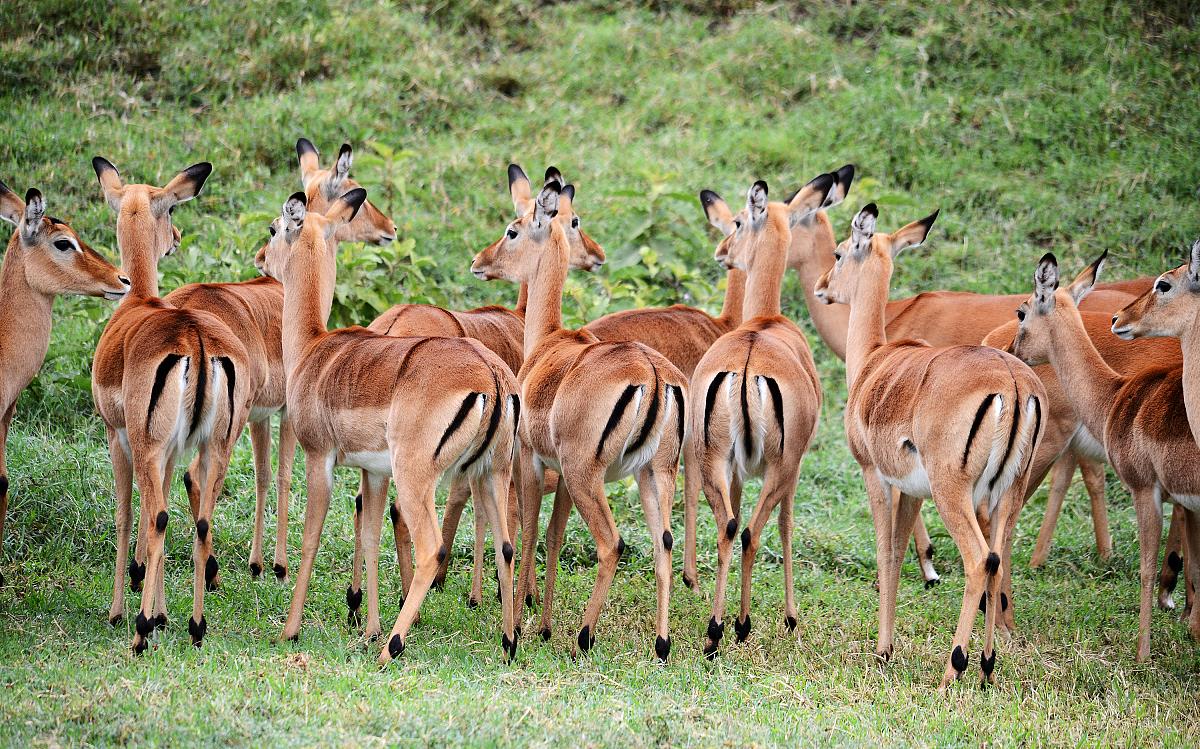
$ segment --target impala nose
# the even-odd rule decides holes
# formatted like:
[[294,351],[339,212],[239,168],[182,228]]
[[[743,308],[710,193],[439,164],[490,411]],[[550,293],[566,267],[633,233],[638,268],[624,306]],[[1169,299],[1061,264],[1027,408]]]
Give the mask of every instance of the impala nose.
[[1118,319],[1118,315],[1114,315],[1111,320],[1112,326],[1116,326]]

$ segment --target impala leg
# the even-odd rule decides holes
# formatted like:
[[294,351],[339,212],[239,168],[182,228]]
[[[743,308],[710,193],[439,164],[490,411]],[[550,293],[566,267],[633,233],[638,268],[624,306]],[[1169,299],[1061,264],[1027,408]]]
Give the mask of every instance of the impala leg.
[[[473,510],[474,532],[471,592],[467,604],[472,607],[482,601],[482,582],[484,562],[483,558],[488,525],[485,512],[478,501],[475,501]],[[498,573],[497,571],[497,596],[500,597]]]
[[757,506],[741,536],[742,551],[741,560],[741,595],[739,616],[735,623],[736,638],[739,643],[747,640],[751,627],[750,608],[753,567],[761,541],[761,535],[775,508],[780,505],[786,496],[794,493],[800,465],[784,469],[779,468],[779,463],[768,465],[763,478],[763,486]]
[[994,672],[996,662],[995,635],[997,624],[1002,623],[1011,631],[1012,603],[1008,600],[1011,596],[1011,551],[1017,516],[1024,503],[1027,476],[1018,478],[1005,492],[997,502],[989,548],[989,554],[985,561],[986,587],[984,646],[980,656],[982,685],[994,684],[996,680]]
[[1109,527],[1105,490],[1105,470],[1104,463],[1082,457],[1078,459],[1081,475],[1090,501],[1097,552],[1101,559],[1108,560],[1112,555],[1112,539]]
[[263,570],[263,547],[265,512],[271,479],[271,424],[268,418],[261,421],[249,423],[255,475],[255,493],[256,499],[254,529],[249,561],[252,578],[258,578]]
[[605,493],[601,466],[591,466],[573,469],[564,466],[563,478],[581,516],[588,526],[596,543],[598,561],[596,580],[583,617],[583,624],[577,639],[580,653],[585,653],[594,646],[596,628],[600,612],[614,579],[619,559],[624,549],[624,543],[620,536]]
[[876,651],[877,657],[887,663],[894,651],[893,615],[894,611],[894,586],[890,583],[894,576],[892,571],[895,561],[893,519],[893,490],[880,482],[874,467],[864,467],[863,474],[871,509],[875,533],[877,566],[877,581],[880,591],[879,622],[879,637]]
[[1187,573],[1185,577],[1185,586],[1188,596],[1188,605],[1186,609],[1189,632],[1194,640],[1200,641],[1200,606],[1196,605],[1195,599],[1195,591],[1191,586],[1195,584],[1195,580],[1200,580],[1200,556],[1195,551],[1200,548],[1200,519],[1195,512],[1185,511],[1183,518],[1184,522],[1185,556],[1187,567]]
[[347,627],[354,628],[361,624],[359,612],[362,598],[362,580],[364,564],[364,513],[366,509],[369,477],[367,470],[361,470],[359,490],[354,499],[352,579],[346,591],[346,597],[348,608]]
[[737,534],[737,511],[732,509],[733,503],[729,502],[733,516],[726,514],[726,494],[732,499],[733,491],[731,486],[725,483],[727,475],[724,465],[711,468],[704,468],[702,477],[705,496],[713,512],[717,530],[717,553],[718,557],[711,617],[707,629],[703,653],[709,659],[714,658],[724,633],[724,621],[726,590],[732,558],[733,541]]
[[143,524],[151,526],[146,533],[146,574],[140,608],[136,621],[133,649],[136,655],[144,652],[148,645],[148,638],[155,625],[155,600],[163,570],[163,559],[168,515],[162,491],[163,480],[162,457],[153,453],[144,457],[134,468],[141,495],[143,517],[149,517],[151,522]]
[[413,545],[411,533],[403,518],[400,507],[400,498],[398,494],[389,511],[393,529],[394,542],[397,554],[397,563],[401,574],[402,594],[402,600],[410,591],[414,574],[413,559]]
[[[387,498],[388,479],[386,475],[364,473],[363,491],[364,489],[363,510],[361,514],[362,542],[365,560],[367,589],[367,621],[363,634],[368,639],[374,639],[382,632],[379,611],[378,573],[379,567],[380,539]],[[350,610],[349,616],[357,620],[358,604],[362,597],[360,588]],[[349,590],[347,596],[348,607],[352,601]]]
[[281,581],[286,579],[288,567],[287,536],[290,494],[297,440],[286,410],[280,412],[277,484],[277,526],[273,568],[276,578]]
[[542,497],[542,475],[535,469],[533,452],[528,447],[520,445],[514,471],[518,484],[520,503],[522,547],[517,576],[517,600],[519,605],[523,603],[527,607],[532,608],[538,592],[536,573],[536,553],[539,521]]
[[1183,569],[1182,545],[1185,510],[1181,505],[1176,504],[1173,508],[1166,543],[1166,551],[1159,580],[1158,605],[1162,610],[1172,610],[1176,607],[1172,592],[1176,589],[1178,575]]
[[1139,570],[1140,588],[1139,629],[1136,658],[1137,663],[1145,662],[1150,656],[1150,635],[1154,580],[1162,531],[1162,516],[1158,504],[1155,500],[1153,488],[1144,488],[1134,491],[1134,502],[1138,526],[1140,561]]
[[700,593],[697,565],[697,520],[699,496],[702,483],[701,470],[694,439],[691,435],[686,435],[684,442],[684,461],[683,465],[684,479],[684,491],[685,541],[683,571],[682,576],[684,585],[696,593]]
[[[674,474],[670,478],[670,489],[666,487],[666,475],[661,475],[655,466],[647,466],[638,472],[637,479],[640,498],[653,546],[654,566],[656,582],[656,629],[655,652],[659,660],[666,661],[671,647],[668,622],[672,568],[671,561],[671,550],[673,546],[673,538],[668,524],[674,488]],[[670,470],[665,466],[666,460],[654,460],[662,468],[661,474],[666,474]]]
[[322,531],[329,505],[334,455],[330,453],[322,454],[305,450],[306,478],[308,489],[303,533],[301,566],[297,576],[287,619],[281,636],[283,640],[297,640],[302,622],[303,608]]
[[116,430],[109,426],[108,430],[109,451],[114,473],[115,493],[116,567],[114,578],[114,591],[109,613],[109,622],[115,626],[123,616],[126,566],[128,561],[131,526],[132,468],[129,457],[122,446]]
[[[958,486],[948,480],[934,484],[934,498],[948,531],[954,539],[962,557],[966,582],[951,654],[947,662],[941,686],[942,691],[961,676],[969,663],[969,641],[979,603],[989,578],[988,569],[999,569],[1000,555],[992,552],[974,514],[971,486]],[[998,532],[1003,523],[995,523]],[[950,484],[943,487],[938,484]]]
[[934,549],[932,542],[922,518],[919,512],[914,519],[914,525],[912,534],[914,549],[926,588],[930,588],[940,583],[940,578],[933,563]]
[[[8,407],[0,418],[0,551],[2,551],[4,532],[9,500],[9,483],[6,460],[6,442],[10,426],[15,410],[15,401]],[[0,573],[0,585],[3,585],[4,578]]]
[[923,499],[897,492],[893,497],[895,501],[894,524],[893,528],[894,538],[893,560],[892,573],[894,578],[892,599],[893,611],[889,618],[895,623],[895,610],[900,574],[908,539],[914,536],[916,525],[921,521],[920,509],[923,503]]
[[1063,502],[1071,484],[1077,464],[1077,459],[1074,453],[1068,450],[1061,455],[1052,466],[1050,475],[1051,479],[1045,514],[1030,562],[1030,567],[1039,568],[1046,562],[1052,544],[1054,532],[1060,515]]
[[441,544],[440,525],[437,520],[434,492],[435,486],[434,481],[403,476],[399,461],[393,456],[393,474],[397,488],[397,500],[404,524],[410,531],[415,554],[415,561],[412,582],[386,644],[379,656],[379,664],[384,665],[401,654],[404,650],[406,637],[419,609],[431,586],[439,563],[439,558],[448,552]]
[[573,500],[561,475],[555,493],[551,517],[547,528],[545,544],[546,550],[545,586],[541,615],[541,622],[539,633],[543,640],[549,640],[552,632],[552,620],[554,593],[559,558],[565,535],[565,529],[573,504]]
[[[502,645],[506,661],[515,657],[517,645],[515,626],[515,610],[513,596],[514,552],[508,524],[507,511],[511,471],[507,468],[494,466],[492,475],[473,480],[471,489],[475,500],[476,515],[485,516],[493,529],[493,542],[499,587],[502,616]],[[500,506],[500,496],[505,498],[505,507]]]
[[[457,530],[464,508],[471,496],[471,488],[468,480],[462,476],[455,476],[451,484],[442,525],[442,542],[448,551],[452,549]],[[448,552],[445,560],[439,564],[433,583],[434,587],[440,589],[444,586],[445,579],[450,561]],[[480,599],[472,598],[477,604]]]
[[[193,543],[193,605],[189,625],[189,633],[195,646],[201,646],[207,625],[204,616],[204,598],[209,579],[215,579],[217,571],[216,558],[211,556],[211,522],[217,488],[213,486],[213,461],[216,448],[211,444],[200,449],[188,472],[193,486],[198,487],[199,501],[193,516],[195,531]],[[211,559],[211,577],[209,569]]]

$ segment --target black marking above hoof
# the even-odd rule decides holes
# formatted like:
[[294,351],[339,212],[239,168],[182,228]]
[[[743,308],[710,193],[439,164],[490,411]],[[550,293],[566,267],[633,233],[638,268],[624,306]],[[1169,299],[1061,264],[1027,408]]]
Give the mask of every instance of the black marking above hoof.
[[196,526],[197,538],[203,543],[207,538],[209,530],[209,523],[207,519],[202,518],[196,521]]
[[1002,611],[1007,611],[1009,607],[1009,601],[1006,593],[1002,591],[1000,594],[1001,608]]
[[925,552],[925,557],[927,560],[931,560],[934,558],[935,552],[934,548],[931,543],[930,545],[926,547]]
[[146,568],[144,563],[140,564],[135,561],[131,561],[129,566],[130,588],[135,593],[141,590],[143,581],[145,577]]
[[682,579],[685,586],[690,589],[694,589],[696,586],[696,581],[687,574],[683,572]]
[[534,602],[533,597],[531,593],[527,593],[525,597],[524,603],[527,608],[532,609],[534,608]]
[[669,636],[665,639],[660,636],[656,636],[655,645],[655,654],[660,661],[665,662],[669,655],[671,647],[671,640]]
[[405,645],[400,635],[396,634],[391,637],[387,645],[389,656],[393,659],[399,657],[404,651]]
[[619,537],[616,548],[616,552],[618,561],[623,557],[626,549],[626,544],[623,538]]
[[673,537],[670,531],[664,531],[663,536],[663,545],[666,551],[672,551],[673,547]]
[[706,634],[707,638],[713,645],[714,650],[723,637],[725,626],[724,622],[717,623],[715,617],[711,617],[707,629]]
[[277,563],[273,565],[273,569],[275,576],[277,580],[282,581],[286,579],[287,575],[287,567]]
[[746,553],[750,547],[752,539],[749,527],[743,529],[741,536],[741,542],[743,549],[743,553]]
[[434,578],[431,584],[431,588],[435,590],[440,591],[444,590],[445,582],[445,575],[439,575]]
[[987,603],[987,594],[985,591],[981,596],[978,606],[980,612],[986,613]]
[[219,571],[219,565],[215,556],[210,555],[206,561],[204,571],[206,591],[213,591],[217,589],[216,578]]
[[469,595],[467,602],[467,607],[470,609],[476,609],[479,605],[479,601],[473,597]]
[[595,637],[591,634],[590,627],[586,625],[581,629],[577,638],[577,641],[580,652],[585,653],[589,651],[595,645]]
[[155,524],[156,529],[159,533],[163,533],[166,528],[168,520],[168,515],[166,511],[160,511],[156,517]]
[[207,630],[207,625],[206,618],[202,615],[200,621],[197,623],[194,618],[189,618],[188,629],[193,645],[200,646]]
[[1171,551],[1167,558],[1167,564],[1173,572],[1177,574],[1182,571],[1183,565],[1183,560],[1177,552]]
[[355,513],[361,515],[363,507],[362,493],[360,493],[355,496]]
[[789,632],[794,632],[796,628],[797,624],[797,619],[791,615],[787,615],[785,618],[785,625]]
[[994,575],[999,569],[1001,560],[998,554],[994,551],[989,553],[985,561],[985,569],[988,575]]
[[135,632],[142,638],[146,638],[150,635],[154,628],[154,621],[151,619],[147,619],[140,610],[135,620]]
[[361,589],[356,592],[353,588],[353,583],[347,586],[346,595],[346,602],[349,610],[353,612],[358,610],[360,608],[363,594]]
[[140,656],[145,652],[148,647],[148,640],[143,637],[135,638],[132,649],[135,655]]
[[193,493],[193,482],[191,477],[190,472],[185,471],[183,478],[183,482],[185,490],[189,496]]
[[446,559],[448,553],[446,548],[443,544],[439,549],[437,555],[437,561],[439,564],[443,563]]
[[165,613],[160,613],[155,617],[154,622],[154,628],[157,630],[163,630],[166,628],[168,621],[167,617]]
[[517,643],[519,638],[515,636],[510,640],[506,634],[502,632],[502,641],[501,639],[502,648],[507,660],[511,661],[515,658],[517,650]]
[[544,641],[549,641],[552,636],[552,632],[551,628],[547,626],[543,628],[539,631],[539,637]]
[[936,586],[940,584],[941,581],[940,578],[933,578],[925,581],[925,589],[927,590]]
[[739,644],[743,642],[748,638],[751,628],[751,619],[749,614],[747,614],[744,619],[735,619],[735,628],[736,640]]
[[258,579],[261,575],[263,571],[262,565],[256,562],[253,562],[249,564],[251,573],[253,579]]
[[968,667],[969,660],[967,655],[961,646],[956,645],[952,653],[951,660],[951,664],[954,669],[960,676]]
[[[505,541],[502,545],[502,556],[507,564],[511,564],[515,553],[512,545],[509,541]],[[497,576],[497,582],[499,582],[498,574]]]
[[737,532],[737,518],[730,518],[726,526],[725,532],[727,540],[733,540]]
[[994,650],[990,658],[984,653],[981,652],[981,669],[984,676],[991,676],[994,670],[996,661],[996,653]]

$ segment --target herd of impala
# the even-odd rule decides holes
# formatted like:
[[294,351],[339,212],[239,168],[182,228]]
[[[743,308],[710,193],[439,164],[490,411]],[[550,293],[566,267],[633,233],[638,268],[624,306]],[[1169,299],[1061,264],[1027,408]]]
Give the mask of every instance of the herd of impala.
[[[404,597],[379,661],[399,657],[426,593],[446,577],[449,549],[467,499],[475,499],[475,556],[469,606],[481,603],[484,542],[491,526],[506,659],[516,655],[522,606],[542,605],[538,634],[551,637],[555,576],[571,507],[578,510],[596,542],[598,570],[576,642],[581,653],[593,647],[601,611],[625,546],[606,495],[606,483],[635,477],[654,551],[656,656],[668,658],[672,506],[682,457],[685,512],[683,583],[697,592],[697,503],[702,489],[716,520],[717,576],[703,654],[713,658],[724,635],[726,590],[735,539],[741,542],[740,607],[733,626],[739,643],[749,636],[752,570],[763,530],[777,507],[785,580],[784,622],[791,631],[799,619],[793,592],[793,505],[801,464],[816,430],[823,392],[806,336],[781,310],[781,285],[788,267],[798,271],[815,330],[846,366],[845,433],[863,477],[874,521],[880,603],[877,655],[891,658],[900,565],[911,536],[927,586],[939,582],[919,507],[930,497],[963,558],[966,586],[942,685],[963,676],[977,609],[984,614],[981,678],[994,682],[995,633],[1014,629],[1011,557],[1015,522],[1027,497],[1051,473],[1049,504],[1032,563],[1044,563],[1064,495],[1078,465],[1091,498],[1098,552],[1111,555],[1102,466],[1107,461],[1134,497],[1141,557],[1138,662],[1147,658],[1164,500],[1175,505],[1157,603],[1173,609],[1176,578],[1200,581],[1200,377],[1200,300],[1200,240],[1186,264],[1159,277],[1099,284],[1104,255],[1064,287],[1053,254],[1040,259],[1028,298],[941,291],[888,300],[894,258],[925,241],[938,212],[887,233],[877,231],[878,208],[863,206],[840,245],[825,211],[847,197],[855,172],[851,165],[818,176],[783,200],[770,200],[766,182],[755,182],[737,213],[710,189],[699,194],[707,220],[723,234],[715,255],[727,272],[726,297],[718,317],[685,305],[612,313],[576,331],[562,327],[562,292],[569,269],[596,270],[606,255],[580,227],[575,188],[553,167],[537,191],[519,166],[507,168],[515,219],[470,264],[474,276],[520,284],[517,306],[457,311],[400,303],[365,327],[329,330],[339,241],[385,243],[395,239],[395,227],[349,176],[353,150],[344,144],[332,166],[322,169],[316,147],[300,138],[297,151],[303,189],[288,198],[254,261],[263,277],[244,282],[190,284],[160,297],[157,265],[181,243],[171,217],[177,205],[197,197],[213,168],[207,162],[188,167],[163,187],[126,182],[109,160],[92,160],[103,197],[115,213],[120,271],[95,252],[30,189],[23,200],[0,182],[0,217],[15,225],[0,277],[0,539],[9,495],[3,446],[19,394],[36,374],[48,349],[54,296],[76,293],[120,300],[93,355],[92,390],[107,432],[115,485],[116,561],[110,623],[124,616],[125,572],[141,600],[132,648],[139,654],[166,620],[164,553],[169,487],[178,460],[193,455],[183,478],[193,520],[194,597],[188,632],[197,646],[205,635],[204,594],[220,583],[211,522],[235,443],[249,423],[256,476],[256,514],[249,564],[255,578],[263,572],[264,513],[271,485],[271,418],[279,414],[275,576],[287,578],[287,511],[296,442],[304,451],[307,494],[301,561],[282,637],[297,638],[337,464],[362,471],[355,504],[353,577],[346,594],[351,624],[379,637],[378,564],[389,479],[397,487],[390,511]],[[535,565],[542,495],[555,496],[546,534],[544,588]],[[134,561],[128,561],[133,481],[141,493]],[[742,513],[742,486],[761,478],[758,505]],[[451,486],[444,519],[438,520],[434,489],[445,476]],[[1192,638],[1200,639],[1200,605],[1186,612]],[[365,625],[360,616],[364,568],[367,593]]]

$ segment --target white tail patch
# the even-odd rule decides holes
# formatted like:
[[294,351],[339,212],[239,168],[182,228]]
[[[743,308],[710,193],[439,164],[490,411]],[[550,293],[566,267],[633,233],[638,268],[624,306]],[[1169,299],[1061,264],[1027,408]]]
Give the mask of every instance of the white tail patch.
[[[631,475],[649,463],[658,449],[661,440],[663,420],[662,414],[666,409],[662,407],[656,419],[658,424],[645,425],[651,430],[643,444],[635,452],[629,453],[629,444],[641,433],[646,415],[641,413],[641,406],[644,400],[647,387],[642,385],[637,387],[632,403],[633,420],[629,431],[622,445],[621,452],[615,463],[609,466],[605,474],[605,481],[612,481]],[[666,395],[665,386],[662,393]]]
[[[1011,428],[1001,424],[1001,414],[997,414],[997,422],[987,466],[975,485],[974,500],[977,509],[986,497],[988,504],[988,515],[994,512],[1003,493],[1008,490],[1021,472],[1025,468],[1026,458],[1033,443],[1033,431],[1037,426],[1036,409],[1036,396],[1031,395],[1027,398],[1012,448],[1004,465],[998,465],[1008,444],[1008,436]],[[1001,396],[997,395],[996,402],[1001,401]]]
[[[733,457],[738,475],[743,479],[761,474],[763,467],[763,452],[767,429],[766,403],[769,397],[765,376],[753,376],[753,388],[748,382],[746,389],[746,420],[743,416],[741,398],[741,386],[735,373],[730,373],[729,384],[726,389],[727,408],[729,416],[729,432]],[[750,443],[748,447],[746,441],[748,433]]]
[[[487,437],[487,421],[485,417],[487,410],[488,396],[480,393],[471,409],[478,422],[473,432],[464,427],[460,429],[460,433],[473,435],[454,463],[445,475],[456,475],[462,473],[471,478],[482,477],[490,473],[496,442],[500,435],[500,430],[508,426],[506,419],[501,418],[489,444],[484,445],[484,441]],[[476,459],[475,454],[484,446],[483,452]],[[474,459],[469,466],[465,466],[466,461]]]

